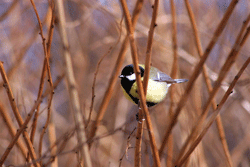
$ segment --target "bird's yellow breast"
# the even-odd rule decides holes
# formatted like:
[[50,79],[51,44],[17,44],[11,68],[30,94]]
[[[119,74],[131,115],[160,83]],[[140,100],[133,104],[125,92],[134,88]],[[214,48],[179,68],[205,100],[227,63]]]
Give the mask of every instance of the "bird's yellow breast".
[[[165,98],[168,91],[168,84],[164,82],[159,82],[149,79],[148,84],[146,99],[147,102],[158,103],[162,101]],[[130,91],[130,94],[134,97],[138,98],[139,99],[138,91],[137,87],[137,83],[135,82],[132,87]],[[123,88],[123,91],[125,95],[126,98],[133,102],[133,101],[130,97]]]

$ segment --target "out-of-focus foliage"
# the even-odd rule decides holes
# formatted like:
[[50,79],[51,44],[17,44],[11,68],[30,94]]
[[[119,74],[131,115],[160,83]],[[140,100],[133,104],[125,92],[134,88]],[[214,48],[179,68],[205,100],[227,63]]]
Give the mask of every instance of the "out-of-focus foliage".
[[[89,131],[103,98],[122,43],[126,34],[126,29],[119,1],[94,1],[64,0],[66,15],[68,37],[75,75],[77,82],[84,119],[87,121],[92,97],[91,93],[94,76],[98,62],[112,47],[112,51],[103,59],[97,77],[95,88],[95,96],[94,107],[90,124],[86,130]],[[24,118],[33,105],[37,97],[44,58],[42,43],[39,33],[37,21],[34,11],[29,1],[15,1],[5,0],[0,3],[0,61],[3,62],[21,114]],[[133,166],[135,139],[135,132],[131,134],[137,123],[135,119],[137,108],[123,96],[118,80],[110,103],[96,135],[101,138],[95,140],[90,150],[93,166],[119,166],[120,158],[122,166]],[[250,166],[249,152],[250,146],[249,127],[250,113],[250,66],[244,73],[221,111],[221,116],[234,166]],[[227,25],[206,62],[210,78],[213,84],[223,64],[234,43],[241,26],[249,13],[250,1],[239,1]],[[170,75],[173,58],[172,44],[172,31],[170,1],[160,1],[160,5],[153,43],[152,60],[152,65]],[[194,36],[184,1],[175,1],[177,13],[177,32],[179,64],[179,78],[189,78],[199,59],[194,40]],[[208,97],[208,92],[205,85],[204,78],[200,75],[184,108],[173,131],[174,143],[173,159],[175,159],[196,121]],[[205,49],[230,2],[226,0],[219,0],[205,1],[191,0],[190,2],[194,13],[201,39],[203,49]],[[213,125],[191,157],[188,166],[225,166],[226,160],[218,134],[217,126]],[[52,107],[52,120],[55,126],[57,139],[75,126],[69,104],[69,98],[66,87],[65,78],[55,90]],[[152,7],[153,1],[145,1],[135,30],[135,34],[140,63],[144,63],[145,59],[148,32],[152,14]],[[53,81],[64,73],[65,67],[63,59],[63,49],[58,27],[58,21],[56,20],[51,50],[50,64]],[[157,145],[160,146],[169,121],[168,109],[169,105],[169,96],[163,102],[150,110],[156,137]],[[216,97],[216,102],[219,103],[228,86],[250,53],[248,41],[242,49],[238,58],[230,71]],[[58,156],[59,167],[77,165],[77,156],[72,149],[77,145],[76,135],[70,139],[62,152]],[[34,149],[38,150],[39,137],[47,117],[47,98],[42,102],[34,144]],[[43,25],[44,33],[47,37],[50,20],[45,18],[50,15],[48,11],[48,1],[35,1]],[[0,117],[0,157],[12,140],[4,121]],[[148,136],[145,129],[142,147],[142,166],[149,166],[153,164]],[[25,163],[16,145],[4,164],[9,165],[24,165]],[[6,92],[0,84],[0,102],[11,117],[14,124],[18,127],[7,97]],[[185,84],[178,84],[175,101],[177,103],[185,88]],[[43,143],[43,154],[50,148],[48,136],[46,134]],[[132,63],[129,48],[123,65]],[[128,1],[130,11],[132,14],[136,1]],[[30,133],[31,122],[26,130]],[[45,89],[50,87],[45,81]],[[166,166],[165,160],[162,161],[162,166]],[[103,137],[106,133],[111,135]],[[167,156],[165,151],[163,159]]]

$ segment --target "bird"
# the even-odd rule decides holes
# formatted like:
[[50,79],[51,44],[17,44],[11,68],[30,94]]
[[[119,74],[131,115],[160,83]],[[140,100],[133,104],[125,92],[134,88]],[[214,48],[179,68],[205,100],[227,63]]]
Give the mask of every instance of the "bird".
[[[186,82],[189,80],[185,79],[173,79],[169,76],[163,72],[154,67],[151,66],[149,74],[148,86],[147,88],[146,103],[148,107],[150,107],[154,106],[164,100],[168,92],[169,87],[173,84]],[[134,103],[134,104],[139,105],[139,97],[138,93],[136,80],[136,76],[134,72],[133,64],[129,64],[131,65],[127,65],[122,69],[121,74],[119,77],[121,80],[121,86],[123,90],[123,92],[126,98]],[[141,64],[139,64],[140,74],[143,82],[144,73],[145,69],[145,65]]]

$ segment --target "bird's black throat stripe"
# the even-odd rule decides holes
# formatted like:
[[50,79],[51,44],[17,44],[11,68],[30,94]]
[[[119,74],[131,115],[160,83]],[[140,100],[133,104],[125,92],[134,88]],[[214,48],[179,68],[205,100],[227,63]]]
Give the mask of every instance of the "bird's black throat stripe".
[[[126,78],[122,78],[121,83],[122,86],[126,92],[130,97],[136,104],[139,104],[139,99],[135,97],[132,96],[130,92],[131,89],[133,84],[134,84],[135,80],[131,81]],[[150,107],[156,105],[157,103],[150,102],[146,102],[148,107]]]

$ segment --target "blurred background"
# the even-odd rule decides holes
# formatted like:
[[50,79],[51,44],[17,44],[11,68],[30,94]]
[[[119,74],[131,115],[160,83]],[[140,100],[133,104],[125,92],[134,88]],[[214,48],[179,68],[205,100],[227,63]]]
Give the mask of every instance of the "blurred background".
[[[83,117],[86,123],[89,115],[92,98],[92,87],[98,63],[102,57],[106,55],[101,62],[96,78],[94,104],[90,123],[87,128],[87,133],[90,131],[104,96],[123,41],[126,35],[126,29],[121,7],[119,1],[63,0],[66,17],[66,23],[67,37],[69,41],[69,49],[73,63],[74,72],[77,83]],[[44,59],[44,53],[36,16],[30,1],[2,0],[0,4],[0,59],[3,63],[20,113],[24,120],[37,98]],[[135,138],[137,122],[135,118],[138,108],[124,97],[118,79],[106,112],[96,133],[96,138],[93,142],[90,150],[93,166],[101,166],[105,167],[122,166],[128,167],[134,165],[134,154]],[[239,80],[234,89],[221,111],[221,117],[229,149],[234,166],[245,167],[250,166],[250,137],[249,133],[250,109],[250,67],[248,67]],[[75,132],[68,140],[65,140],[67,133],[72,132],[75,124],[69,101],[69,96],[66,81],[64,77],[55,90],[51,108],[52,113],[51,122],[55,126],[56,140],[65,141],[65,145],[57,156],[58,166],[78,166],[77,154],[74,150],[77,144],[77,140]],[[233,45],[243,23],[249,14],[250,2],[242,0],[238,3],[223,32],[208,58],[206,62],[212,84],[213,84]],[[184,1],[174,1],[176,6],[178,58],[178,78],[184,78],[189,79],[199,58],[195,44],[194,35]],[[178,122],[173,130],[173,163],[177,157],[182,146],[196,122],[209,95],[202,75],[200,75],[195,84],[186,104],[178,118]],[[154,36],[152,55],[152,65],[170,75],[173,61],[172,36],[172,19],[170,1],[160,1],[157,23]],[[203,50],[205,50],[225,12],[231,1],[227,0],[212,0],[208,1],[190,0],[197,24]],[[213,124],[186,164],[186,166],[200,166],[204,167],[221,166],[226,166],[226,160],[216,125]],[[145,58],[148,32],[151,20],[154,0],[145,0],[135,30],[135,35],[140,63],[145,63]],[[169,122],[169,108],[170,100],[169,95],[164,101],[150,110],[157,146],[160,147]],[[58,26],[58,19],[56,15],[51,51],[50,64],[53,81],[64,74],[65,70],[62,41]],[[238,57],[224,81],[215,99],[218,104],[229,85],[250,53],[248,40],[240,52]],[[44,34],[47,41],[51,15],[49,8],[49,1],[45,0],[40,1],[34,0],[43,25]],[[34,148],[37,153],[41,133],[47,118],[48,97],[46,97],[41,104],[34,143]],[[147,131],[145,125],[142,147],[142,166],[153,166],[153,160]],[[4,152],[12,138],[3,117],[0,117],[0,157]],[[0,102],[3,110],[7,112],[14,126],[19,128],[9,102],[6,90],[0,86]],[[4,165],[25,166],[25,161],[18,147],[14,146]],[[49,138],[50,132],[46,132],[43,141],[42,153],[48,157],[42,160],[47,163],[50,154],[49,149],[52,144]],[[176,85],[174,104],[177,104],[186,87],[187,83]],[[122,66],[132,63],[129,47]],[[129,1],[128,6],[131,14],[135,6],[136,1]],[[167,148],[166,147],[161,164],[166,167]],[[32,121],[29,122],[27,132],[31,132]],[[49,84],[45,81],[45,90],[49,88]],[[1,84],[4,80],[0,77]],[[210,108],[210,114],[214,111]]]

